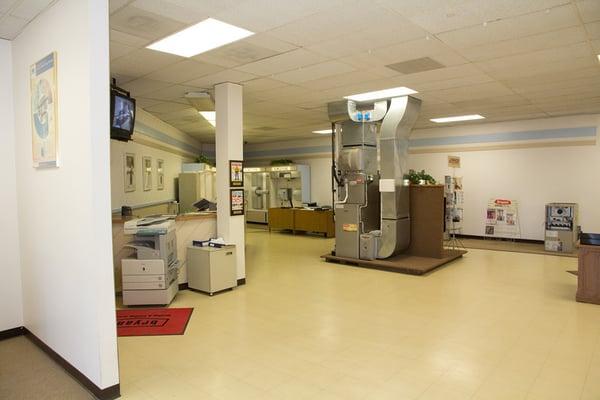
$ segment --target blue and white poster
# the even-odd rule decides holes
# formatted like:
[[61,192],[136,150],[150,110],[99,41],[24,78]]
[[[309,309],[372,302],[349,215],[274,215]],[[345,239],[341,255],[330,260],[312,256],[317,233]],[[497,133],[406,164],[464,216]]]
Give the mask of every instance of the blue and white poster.
[[38,168],[49,167],[56,167],[58,164],[58,148],[57,115],[58,111],[57,102],[56,65],[57,57],[55,51],[32,65],[30,69],[31,99],[32,129],[32,151],[34,167]]

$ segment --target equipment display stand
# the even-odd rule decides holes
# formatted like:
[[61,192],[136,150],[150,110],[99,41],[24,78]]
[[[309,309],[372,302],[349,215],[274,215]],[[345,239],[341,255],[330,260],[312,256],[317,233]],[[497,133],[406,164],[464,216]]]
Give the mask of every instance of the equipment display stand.
[[576,300],[579,302],[583,302],[595,304],[600,304],[600,246],[588,245],[584,245],[580,244],[579,247],[578,279],[578,283],[576,295]]
[[369,268],[415,275],[423,275],[464,255],[467,251],[458,249],[444,249],[444,185],[410,185],[410,215],[411,237],[410,246],[406,252],[386,259],[368,260],[337,256],[332,254],[327,254],[321,257],[327,261]]
[[464,198],[462,182],[462,177],[455,177],[455,168],[453,168],[453,176],[444,176],[444,187],[446,202],[445,225],[445,233],[446,247],[453,249],[461,248],[464,249],[465,247],[460,239],[456,235],[461,233],[462,229],[463,211],[463,204]]

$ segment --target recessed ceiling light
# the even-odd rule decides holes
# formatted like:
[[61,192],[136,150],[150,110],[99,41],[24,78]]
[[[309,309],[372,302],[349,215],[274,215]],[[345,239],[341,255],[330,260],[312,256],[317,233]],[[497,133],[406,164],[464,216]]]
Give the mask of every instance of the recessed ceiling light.
[[472,114],[474,115],[453,116],[451,117],[435,118],[429,120],[436,123],[444,123],[453,122],[466,121],[473,120],[484,119],[485,117],[478,114]]
[[327,135],[325,134],[330,134],[332,133],[332,129],[327,129],[323,130],[318,130],[312,131],[313,133],[318,134]]
[[600,61],[600,54],[598,54],[597,56],[599,63]]
[[208,122],[214,127],[216,127],[216,112],[214,111],[199,111],[199,114]]
[[173,54],[185,57],[191,57],[253,35],[253,32],[210,18],[164,38],[146,47],[150,49]]
[[418,92],[412,89],[405,87],[398,87],[376,91],[357,94],[352,95],[343,97],[346,99],[360,102],[363,101],[368,101],[377,100],[395,97],[408,95],[418,93]]

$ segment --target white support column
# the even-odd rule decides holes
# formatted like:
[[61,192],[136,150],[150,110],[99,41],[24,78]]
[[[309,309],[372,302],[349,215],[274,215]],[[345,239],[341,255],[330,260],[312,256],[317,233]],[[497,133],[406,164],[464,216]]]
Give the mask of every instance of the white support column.
[[217,209],[217,235],[223,237],[225,241],[236,245],[237,261],[237,280],[245,279],[245,235],[244,216],[230,216],[230,193],[229,170],[229,160],[243,160],[243,143],[242,86],[237,84],[226,82],[215,86],[216,133],[215,144],[216,161]]

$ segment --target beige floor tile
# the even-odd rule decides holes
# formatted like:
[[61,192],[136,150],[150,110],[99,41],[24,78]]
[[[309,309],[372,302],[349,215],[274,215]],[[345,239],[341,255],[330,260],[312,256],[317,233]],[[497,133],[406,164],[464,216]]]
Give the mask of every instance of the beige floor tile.
[[[452,264],[429,275],[417,277],[325,263],[318,256],[330,251],[335,241],[311,236],[271,233],[253,227],[247,231],[247,285],[211,298],[188,290],[177,294],[173,307],[195,307],[184,336],[118,338],[123,399],[278,399],[351,399],[393,400],[436,399],[509,400],[600,399],[600,307],[574,302],[576,280],[564,271],[577,268],[577,260],[573,258],[474,250]],[[0,359],[17,359],[10,366],[0,361],[0,398],[8,398],[21,388],[33,400],[42,383],[46,399],[85,398],[88,392],[70,393],[81,388],[67,378],[40,371],[58,369],[54,364],[35,363],[18,353],[23,350],[13,341],[0,342]]]

